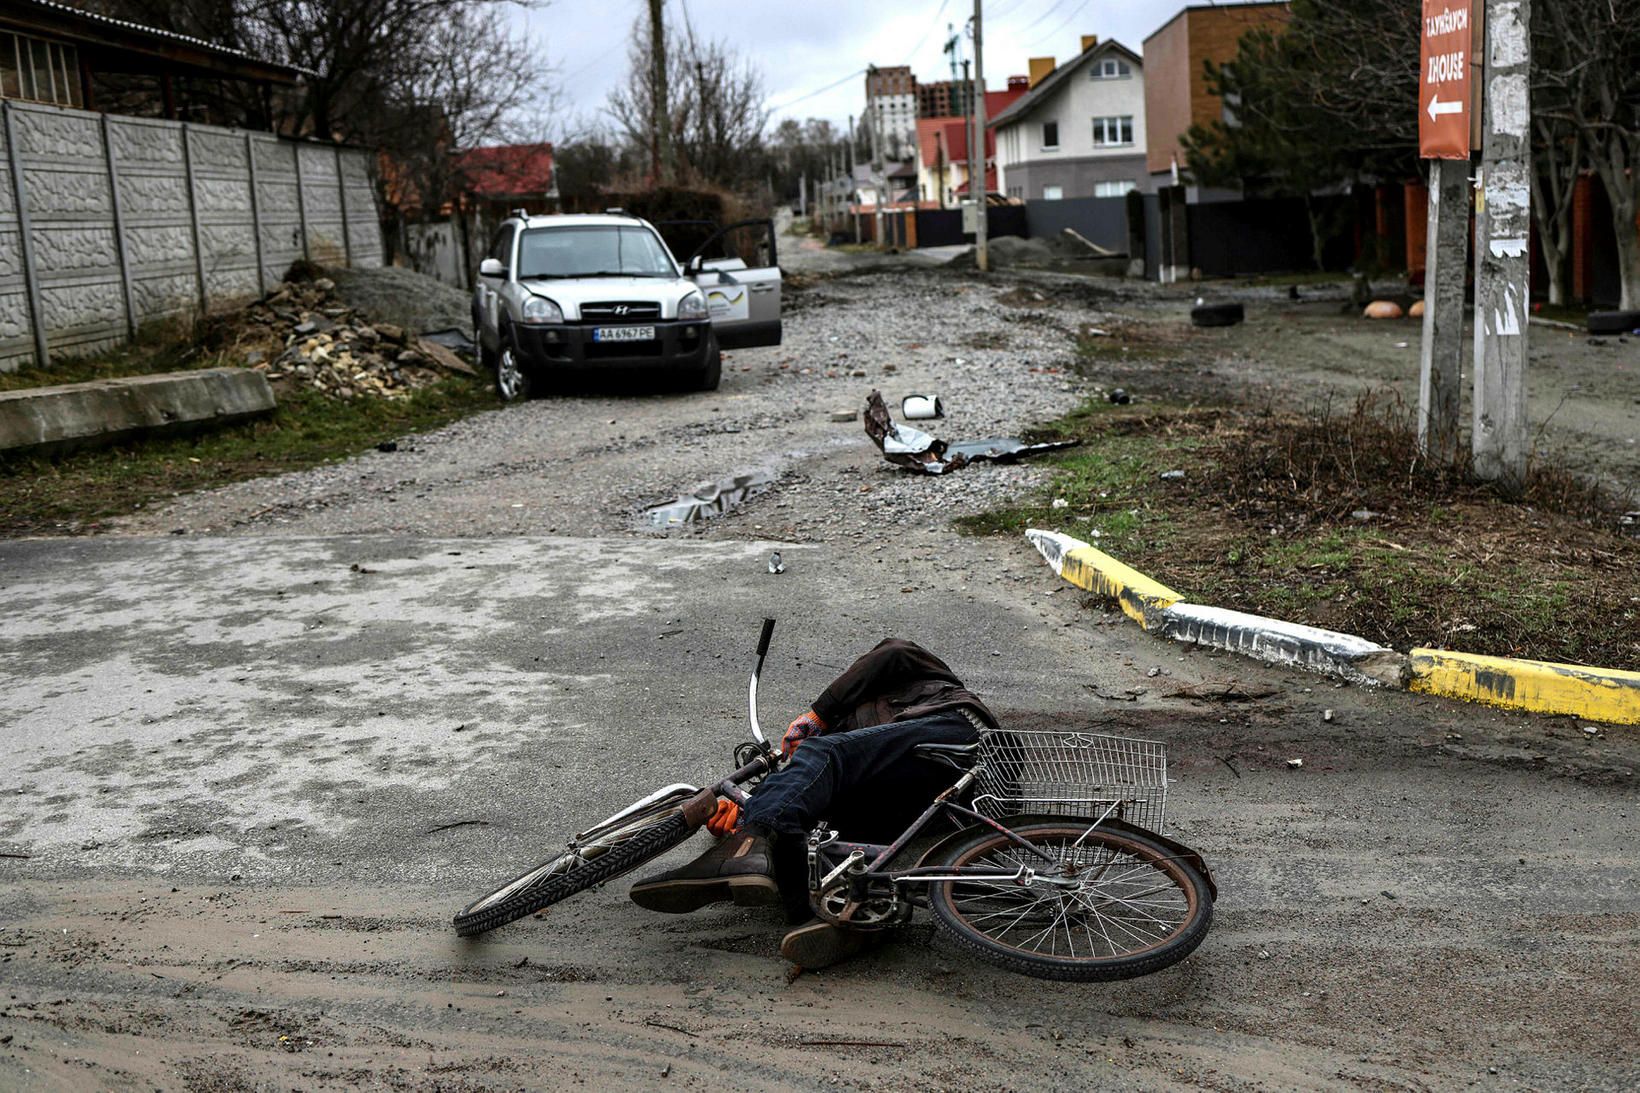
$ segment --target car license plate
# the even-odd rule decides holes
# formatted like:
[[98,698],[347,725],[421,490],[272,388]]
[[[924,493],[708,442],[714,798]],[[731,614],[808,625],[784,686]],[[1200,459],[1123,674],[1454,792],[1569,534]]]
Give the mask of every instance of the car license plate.
[[655,340],[655,330],[653,326],[596,327],[593,332],[593,341],[598,342],[626,342]]

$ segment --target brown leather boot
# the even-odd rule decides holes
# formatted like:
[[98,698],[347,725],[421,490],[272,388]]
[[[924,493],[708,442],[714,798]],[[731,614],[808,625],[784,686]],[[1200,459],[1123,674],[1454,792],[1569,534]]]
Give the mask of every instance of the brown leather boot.
[[647,909],[665,913],[686,913],[714,903],[732,902],[740,906],[774,906],[780,903],[779,889],[774,877],[770,839],[758,833],[739,831],[721,840],[690,864],[637,881],[628,892],[633,902]]
[[785,934],[780,949],[781,955],[804,970],[820,970],[850,958],[882,941],[884,935],[878,931],[863,931],[848,929],[815,918]]

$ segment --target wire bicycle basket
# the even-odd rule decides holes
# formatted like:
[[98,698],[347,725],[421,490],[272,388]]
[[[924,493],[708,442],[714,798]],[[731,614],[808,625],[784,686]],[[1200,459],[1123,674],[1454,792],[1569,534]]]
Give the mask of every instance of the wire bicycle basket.
[[1163,834],[1167,785],[1165,746],[1161,742],[1082,732],[1043,730],[996,730],[981,733],[977,785],[973,808],[993,818],[1022,813],[1120,819]]

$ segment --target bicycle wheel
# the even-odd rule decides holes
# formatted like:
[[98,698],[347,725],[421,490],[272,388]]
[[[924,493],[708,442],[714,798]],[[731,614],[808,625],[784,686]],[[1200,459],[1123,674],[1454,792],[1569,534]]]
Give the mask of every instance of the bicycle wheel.
[[1212,897],[1201,872],[1166,849],[1135,834],[1066,822],[1030,822],[1010,829],[1060,863],[1055,867],[989,828],[976,829],[974,836],[954,846],[935,866],[976,867],[1011,872],[1023,865],[1037,873],[1030,884],[983,880],[944,880],[931,886],[930,903],[940,926],[962,947],[1009,970],[1041,978],[1076,981],[1116,980],[1149,974],[1183,959],[1204,939],[1212,914]]
[[523,917],[577,893],[614,878],[662,854],[686,839],[695,828],[675,805],[660,814],[635,817],[631,823],[580,846],[575,847],[504,884],[475,901],[454,916],[454,927],[460,936],[474,936]]

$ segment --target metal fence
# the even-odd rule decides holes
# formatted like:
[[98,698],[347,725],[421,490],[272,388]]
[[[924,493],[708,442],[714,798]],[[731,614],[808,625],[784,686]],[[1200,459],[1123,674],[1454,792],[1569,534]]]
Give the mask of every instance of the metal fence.
[[383,250],[368,152],[325,143],[290,141],[270,134],[154,119],[113,116],[38,104],[4,101],[0,135],[0,371],[109,348],[133,336],[142,323],[242,302],[263,292],[299,257],[330,265],[381,265]]

